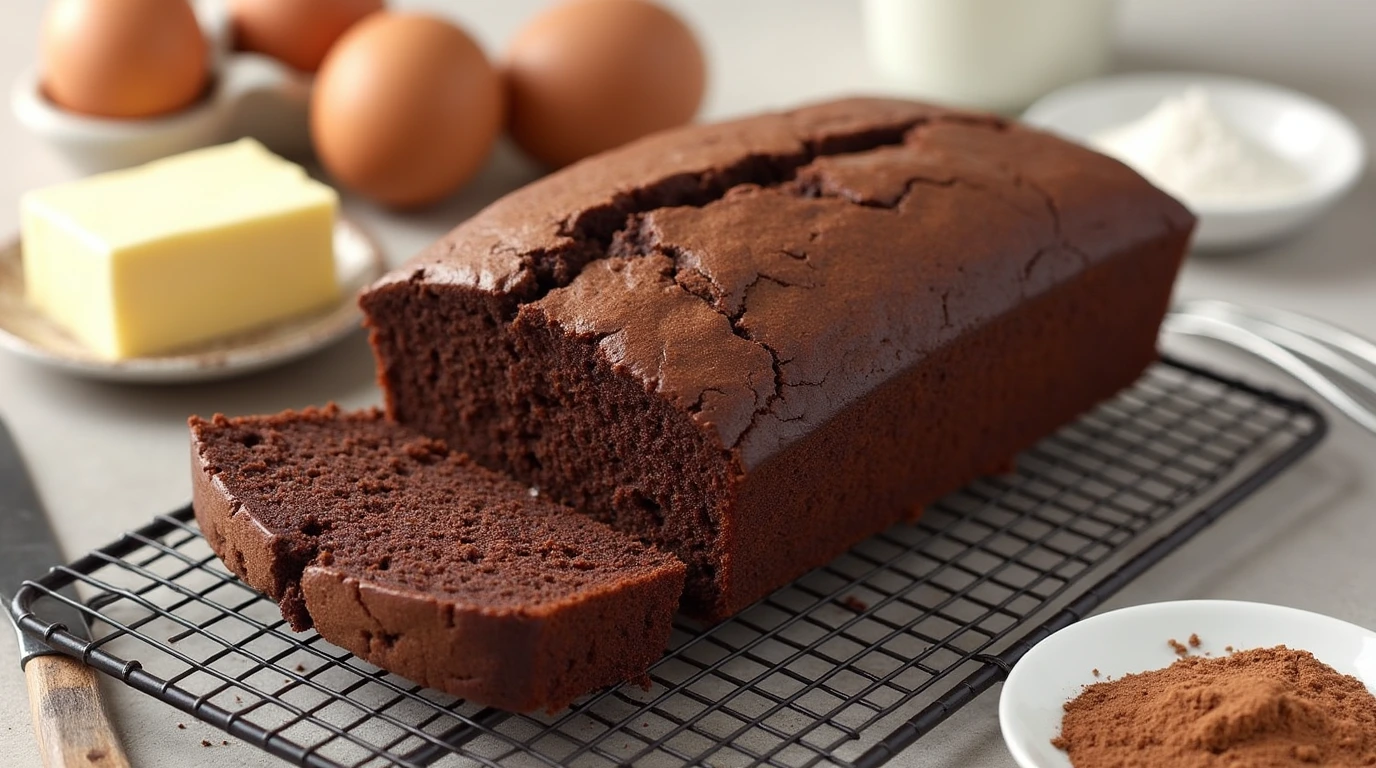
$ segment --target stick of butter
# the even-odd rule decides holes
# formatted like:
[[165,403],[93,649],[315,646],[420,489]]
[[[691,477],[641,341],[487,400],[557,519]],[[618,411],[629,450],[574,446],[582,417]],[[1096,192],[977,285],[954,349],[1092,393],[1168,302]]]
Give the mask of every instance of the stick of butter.
[[110,359],[157,355],[327,307],[341,298],[333,267],[332,233],[339,198],[333,189],[308,177],[302,168],[270,153],[256,141],[246,139],[30,192],[21,199],[21,234],[27,299],[96,353]]

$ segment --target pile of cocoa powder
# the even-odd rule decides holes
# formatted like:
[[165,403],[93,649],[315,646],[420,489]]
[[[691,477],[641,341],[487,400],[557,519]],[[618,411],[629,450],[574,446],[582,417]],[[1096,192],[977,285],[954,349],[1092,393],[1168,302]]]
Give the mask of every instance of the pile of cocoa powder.
[[1359,679],[1340,674],[1307,652],[1279,646],[1238,652],[1218,657],[1187,656],[1164,668],[1087,686],[1079,697],[1066,704],[1061,734],[1052,744],[1067,752],[1075,768],[1276,768],[1320,765],[1341,768],[1376,765],[1376,699]]

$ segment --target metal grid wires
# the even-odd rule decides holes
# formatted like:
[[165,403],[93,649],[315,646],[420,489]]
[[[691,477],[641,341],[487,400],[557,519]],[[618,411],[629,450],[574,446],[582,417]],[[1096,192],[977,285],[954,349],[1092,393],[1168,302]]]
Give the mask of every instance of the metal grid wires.
[[[44,577],[15,597],[23,628],[144,692],[297,764],[313,766],[448,765],[529,766],[693,765],[742,766],[879,765],[999,679],[1031,643],[1083,615],[1312,447],[1324,434],[1323,418],[1307,407],[1170,361],[1154,367],[1135,386],[1024,454],[1011,475],[984,479],[934,505],[916,524],[890,529],[709,631],[685,621],[675,627],[670,653],[652,669],[649,689],[626,685],[596,694],[557,715],[514,715],[476,707],[388,674],[309,634],[291,633],[275,606],[229,575],[201,538],[185,508]],[[86,644],[42,619],[53,590],[75,580],[91,598],[86,605],[96,640]]]

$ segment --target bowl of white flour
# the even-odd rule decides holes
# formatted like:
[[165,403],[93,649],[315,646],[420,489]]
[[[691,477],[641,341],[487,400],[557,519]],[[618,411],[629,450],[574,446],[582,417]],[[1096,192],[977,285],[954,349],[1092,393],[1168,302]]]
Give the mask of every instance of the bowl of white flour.
[[1200,218],[1193,246],[1206,250],[1236,249],[1260,246],[1301,230],[1342,197],[1359,178],[1366,160],[1361,136],[1348,119],[1332,108],[1304,94],[1260,82],[1231,77],[1184,73],[1122,75],[1083,82],[1052,93],[1029,108],[1022,118],[1027,124],[1049,130],[1121,160],[1185,204]]

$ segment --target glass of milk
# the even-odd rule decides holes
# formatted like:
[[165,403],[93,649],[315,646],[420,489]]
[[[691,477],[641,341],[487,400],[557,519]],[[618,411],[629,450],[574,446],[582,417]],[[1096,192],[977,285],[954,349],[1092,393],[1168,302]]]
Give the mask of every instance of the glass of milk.
[[1004,112],[1018,111],[1054,88],[1101,73],[1109,63],[1114,0],[863,0],[864,25],[868,54],[875,71],[901,92],[916,98],[954,105]]

